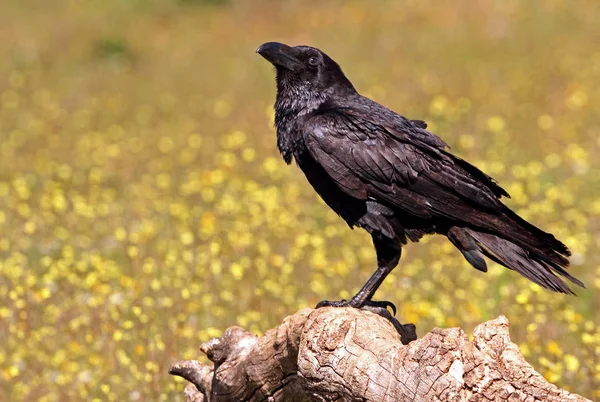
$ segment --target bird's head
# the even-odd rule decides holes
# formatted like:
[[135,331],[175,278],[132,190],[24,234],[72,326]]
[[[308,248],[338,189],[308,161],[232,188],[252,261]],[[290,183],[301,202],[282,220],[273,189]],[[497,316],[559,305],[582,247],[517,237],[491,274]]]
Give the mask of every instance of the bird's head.
[[336,95],[343,96],[356,93],[354,87],[344,74],[338,64],[323,52],[318,49],[307,46],[298,46],[292,47],[278,42],[268,42],[261,46],[255,51],[275,66],[277,78],[278,102],[294,103],[295,109],[314,109],[331,97]]

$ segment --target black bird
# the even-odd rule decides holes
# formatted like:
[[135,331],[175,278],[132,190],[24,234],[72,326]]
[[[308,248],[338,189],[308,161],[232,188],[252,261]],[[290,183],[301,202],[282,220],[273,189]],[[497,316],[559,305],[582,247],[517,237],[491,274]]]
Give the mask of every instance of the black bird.
[[410,120],[359,94],[335,61],[318,49],[307,46],[291,47],[281,43],[269,42],[260,46],[256,51],[275,66],[277,90],[275,111],[278,147],[287,165],[294,159],[321,198],[352,227],[360,227],[371,233],[377,257],[378,268],[358,293],[348,301],[322,302],[318,305],[362,307],[366,305],[385,306],[389,302],[372,302],[372,297],[385,278],[399,262],[402,247],[408,240],[416,242],[424,235],[437,233],[446,236],[472,266],[483,272],[487,271],[485,257],[521,274],[538,285],[556,292],[573,293],[561,277],[583,287],[583,283],[567,272],[569,251],[563,243],[523,219],[501,202],[500,197],[509,195],[493,179],[474,166],[450,153],[445,142],[427,130],[425,121]]

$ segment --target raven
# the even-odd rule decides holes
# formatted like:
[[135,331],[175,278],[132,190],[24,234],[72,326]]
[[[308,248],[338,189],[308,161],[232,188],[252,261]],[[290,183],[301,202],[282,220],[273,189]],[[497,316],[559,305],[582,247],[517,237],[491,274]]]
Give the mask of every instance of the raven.
[[310,183],[328,206],[343,218],[350,227],[361,227],[371,234],[377,257],[377,269],[358,293],[349,300],[320,302],[317,306],[349,306],[354,307],[392,305],[388,302],[374,302],[372,297],[385,278],[399,262],[402,247],[408,240],[415,242],[428,233],[445,235],[472,266],[483,272],[487,271],[485,257],[519,273],[540,286],[556,292],[574,294],[560,276],[582,287],[583,283],[568,273],[570,251],[563,243],[520,217],[500,201],[501,196],[510,197],[493,179],[474,166],[450,153],[445,142],[427,130],[427,124],[420,120],[410,120],[359,94],[335,61],[318,49],[307,46],[291,46],[269,41],[255,51],[275,66],[277,91],[275,106],[275,120],[278,147],[287,165],[294,159]]

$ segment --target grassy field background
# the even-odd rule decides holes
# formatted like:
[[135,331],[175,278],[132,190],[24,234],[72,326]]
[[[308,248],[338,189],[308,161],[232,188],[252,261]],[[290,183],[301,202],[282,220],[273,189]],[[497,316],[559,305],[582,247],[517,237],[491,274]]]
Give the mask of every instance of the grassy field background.
[[0,2],[0,378],[0,401],[137,401],[182,400],[183,383],[166,373],[175,359],[199,357],[198,345],[235,324],[259,333],[279,323],[283,317],[320,300],[351,296],[374,270],[375,257],[368,234],[351,230],[318,199],[297,167],[286,167],[276,150],[273,123],[274,77],[272,67],[253,52],[260,43],[273,40],[318,46],[339,62],[358,90],[410,118],[423,119],[459,154],[495,177],[512,196],[507,205],[567,243],[574,252],[571,271],[588,285],[574,297],[547,293],[509,270],[493,265],[486,275],[471,268],[447,240],[435,237],[407,246],[400,264],[376,295],[396,303],[401,321],[416,323],[420,335],[437,326],[460,326],[469,332],[479,322],[504,314],[511,320],[511,335],[533,366],[556,385],[600,400],[600,162],[600,3],[590,0],[529,2],[507,1],[331,1],[261,1],[105,0],[75,1],[7,0]]

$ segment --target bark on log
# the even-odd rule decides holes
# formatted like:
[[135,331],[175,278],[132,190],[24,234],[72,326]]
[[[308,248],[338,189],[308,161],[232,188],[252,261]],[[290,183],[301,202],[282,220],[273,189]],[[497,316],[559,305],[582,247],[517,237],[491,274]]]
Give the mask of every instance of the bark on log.
[[[420,339],[404,345],[398,330],[386,319],[373,313],[352,308],[321,308],[316,310],[304,309],[286,318],[280,326],[258,337],[238,327],[229,327],[221,338],[214,339],[202,345],[201,349],[215,365],[210,366],[194,361],[180,361],[171,366],[170,373],[182,377],[191,382],[185,389],[186,400],[196,402],[233,401],[516,401],[589,401],[581,396],[564,391],[549,383],[526,362],[516,345],[510,341],[507,318],[501,316],[476,327],[472,343],[460,328],[435,329]],[[405,330],[404,337],[411,338],[410,325],[399,328]]]

